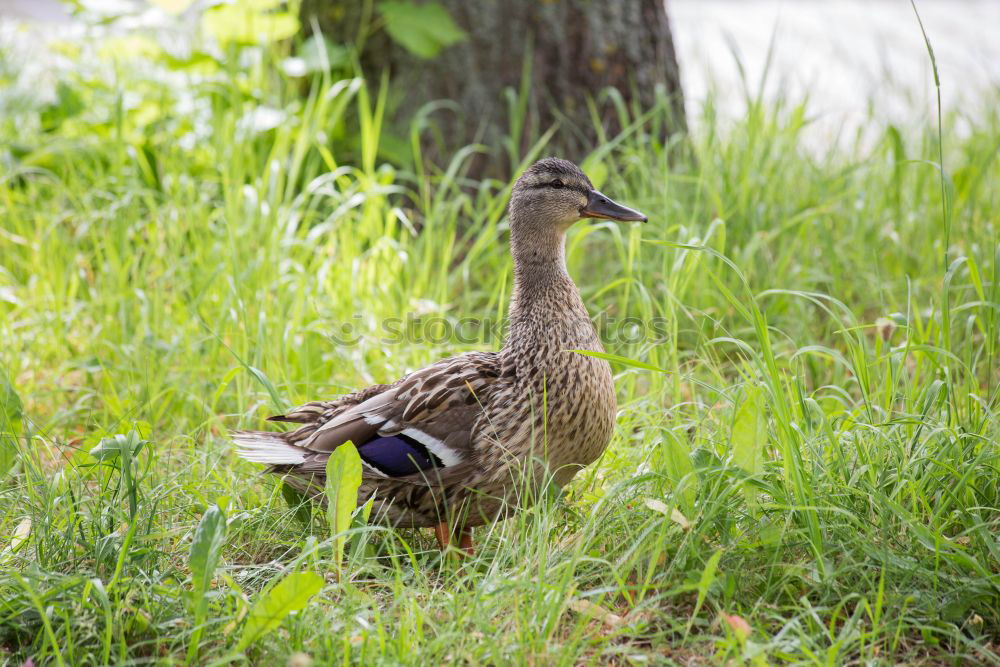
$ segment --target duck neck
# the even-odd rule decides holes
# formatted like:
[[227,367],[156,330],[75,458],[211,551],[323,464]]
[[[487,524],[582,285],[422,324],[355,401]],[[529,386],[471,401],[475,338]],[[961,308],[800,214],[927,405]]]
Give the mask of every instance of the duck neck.
[[530,228],[526,230],[520,226],[512,226],[511,235],[511,250],[514,267],[514,285],[515,295],[519,293],[523,295],[554,282],[572,282],[566,268],[565,249],[565,231],[548,228]]
[[512,219],[511,234],[511,249],[514,265],[514,287],[510,304],[511,336],[509,340],[520,337],[545,336],[548,329],[546,322],[551,323],[553,318],[582,315],[586,318],[586,312],[575,284],[567,272],[565,256],[565,231],[551,226],[531,224],[523,225]]

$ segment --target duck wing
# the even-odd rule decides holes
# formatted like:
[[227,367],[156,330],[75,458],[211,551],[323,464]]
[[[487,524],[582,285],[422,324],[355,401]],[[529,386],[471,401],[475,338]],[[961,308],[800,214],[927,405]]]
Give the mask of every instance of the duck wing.
[[455,468],[474,463],[475,453],[473,449],[475,430],[487,422],[483,411],[500,384],[501,370],[497,353],[473,352],[440,361],[410,374],[390,385],[376,385],[334,401],[309,403],[269,420],[302,424],[298,429],[286,433],[240,432],[232,434],[242,458],[271,465],[275,471],[293,471],[306,474],[323,474],[329,454],[349,440],[357,447],[366,471],[375,476],[400,478],[439,469],[431,479]]

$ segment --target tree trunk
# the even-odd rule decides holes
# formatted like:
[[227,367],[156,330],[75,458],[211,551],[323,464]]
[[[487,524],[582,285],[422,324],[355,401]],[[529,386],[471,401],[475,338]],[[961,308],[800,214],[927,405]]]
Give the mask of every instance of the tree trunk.
[[[419,59],[392,42],[376,21],[368,24],[375,28],[363,46],[362,66],[369,77],[388,67],[395,93],[400,95],[394,114],[397,120],[406,120],[424,103],[445,98],[457,102],[457,111],[437,111],[432,118],[441,130],[432,148],[446,156],[463,145],[479,142],[491,148],[490,168],[474,170],[481,173],[507,172],[533,142],[553,125],[559,125],[546,151],[579,161],[594,149],[598,136],[594,116],[609,138],[620,130],[618,111],[603,90],[613,86],[627,103],[645,111],[664,99],[666,103],[659,125],[661,137],[686,129],[681,83],[671,31],[663,0],[630,0],[622,3],[591,0],[436,0],[446,7],[454,20],[468,33],[468,39],[445,49],[431,60]],[[352,36],[364,33],[364,3],[348,0],[305,0],[302,7],[304,25],[315,15],[323,32],[337,41],[352,41]],[[512,138],[503,157],[499,149],[507,136]],[[515,98],[521,90],[527,91],[524,100]]]

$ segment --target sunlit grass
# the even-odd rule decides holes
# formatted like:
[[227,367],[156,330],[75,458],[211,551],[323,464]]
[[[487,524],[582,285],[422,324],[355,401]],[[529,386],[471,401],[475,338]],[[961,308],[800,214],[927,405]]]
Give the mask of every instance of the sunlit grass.
[[[502,319],[511,280],[503,214],[508,184],[465,177],[466,151],[440,170],[423,164],[416,139],[410,168],[391,168],[381,154],[387,96],[354,80],[317,79],[301,98],[297,83],[271,77],[266,62],[194,90],[207,126],[197,129],[168,114],[150,125],[131,112],[96,130],[93,119],[115,107],[96,93],[90,117],[69,119],[52,135],[3,123],[3,142],[34,150],[9,164],[0,186],[0,358],[11,388],[0,387],[7,455],[0,459],[0,656],[13,661],[80,663],[155,659],[235,659],[245,615],[263,588],[290,571],[319,571],[327,584],[305,609],[241,653],[251,662],[271,665],[300,650],[324,663],[577,663],[709,659],[819,663],[916,661],[952,655],[995,663],[1000,605],[1000,453],[998,449],[998,243],[1000,115],[994,100],[969,115],[972,133],[959,137],[945,118],[946,192],[950,195],[951,248],[945,248],[935,129],[885,127],[881,140],[855,154],[818,155],[803,148],[806,108],[752,103],[745,119],[726,125],[706,106],[698,135],[663,146],[649,126],[662,118],[653,109],[587,163],[601,190],[650,214],[649,225],[581,224],[570,234],[568,263],[612,353],[665,371],[615,363],[621,413],[609,453],[565,489],[505,523],[478,529],[479,555],[462,563],[440,558],[425,535],[375,526],[354,528],[345,574],[338,579],[328,530],[320,516],[301,521],[271,480],[235,458],[224,433],[251,426],[281,407],[390,379],[445,355],[499,344],[448,337],[385,341],[383,323],[409,317]],[[199,519],[213,503],[223,507],[229,524],[203,627],[195,628],[188,556]],[[100,465],[89,452],[102,438],[134,429],[147,441],[130,464]],[[247,114],[261,105],[281,110],[284,121],[257,134],[245,128]]]

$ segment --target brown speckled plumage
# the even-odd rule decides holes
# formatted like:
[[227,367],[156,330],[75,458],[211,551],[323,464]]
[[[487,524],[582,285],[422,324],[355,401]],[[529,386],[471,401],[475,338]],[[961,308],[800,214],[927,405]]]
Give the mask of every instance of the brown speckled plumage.
[[377,385],[335,400],[309,403],[272,420],[302,424],[288,433],[238,432],[233,435],[243,457],[266,464],[298,489],[314,495],[322,491],[325,466],[331,451],[348,440],[358,445],[380,437],[405,436],[426,444],[441,464],[403,476],[391,476],[366,462],[358,502],[374,499],[373,514],[401,526],[428,527],[444,522],[463,527],[479,525],[505,515],[508,509],[524,504],[524,479],[534,488],[547,468],[560,486],[601,455],[610,440],[617,406],[610,367],[605,360],[579,354],[572,350],[604,351],[592,322],[564,263],[565,230],[584,216],[643,221],[641,214],[616,204],[594,190],[586,176],[570,162],[549,157],[528,168],[514,186],[509,209],[515,280],[510,307],[511,327],[504,347],[496,353],[473,352],[436,362],[389,385]]

